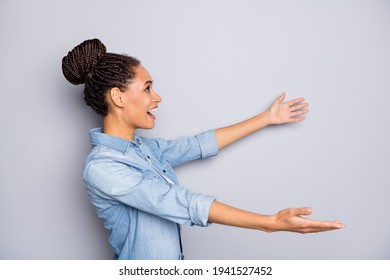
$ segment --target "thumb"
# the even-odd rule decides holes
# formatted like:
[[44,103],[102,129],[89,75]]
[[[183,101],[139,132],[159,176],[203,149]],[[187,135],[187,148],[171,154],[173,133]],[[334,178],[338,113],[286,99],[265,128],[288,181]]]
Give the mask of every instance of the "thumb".
[[300,208],[297,208],[296,211],[297,215],[310,215],[312,212],[313,211],[311,207],[304,207]]
[[281,96],[275,101],[278,103],[282,103],[284,99],[286,94],[284,93],[286,92],[282,92]]

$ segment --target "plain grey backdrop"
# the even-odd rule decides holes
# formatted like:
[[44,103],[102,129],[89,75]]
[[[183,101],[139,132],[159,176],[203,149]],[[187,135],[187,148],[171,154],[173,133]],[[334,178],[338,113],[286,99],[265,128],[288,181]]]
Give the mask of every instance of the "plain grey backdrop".
[[215,195],[220,201],[255,212],[272,214],[287,207],[311,206],[315,210],[311,218],[329,220],[339,219],[348,226],[344,230],[310,235],[287,233],[271,233],[214,225],[208,228],[184,227],[183,242],[187,259],[390,259],[389,147],[390,61],[390,1],[378,0],[285,1],[225,0],[199,1],[178,0],[154,1],[104,1],[0,0],[0,77],[1,81],[0,124],[0,259],[110,259],[113,255],[107,241],[108,235],[86,195],[82,181],[83,161],[90,149],[88,130],[101,125],[101,120],[83,101],[83,86],[70,85],[62,75],[61,58],[83,40],[96,37],[102,40],[110,52],[126,53],[138,57],[154,78],[156,91],[163,97],[154,131],[138,131],[144,135],[169,139],[231,124],[265,111],[283,90],[287,93],[287,99],[305,97],[310,104],[310,112],[304,122],[267,128],[224,150],[216,157],[191,163],[176,169],[182,185],[194,191]]

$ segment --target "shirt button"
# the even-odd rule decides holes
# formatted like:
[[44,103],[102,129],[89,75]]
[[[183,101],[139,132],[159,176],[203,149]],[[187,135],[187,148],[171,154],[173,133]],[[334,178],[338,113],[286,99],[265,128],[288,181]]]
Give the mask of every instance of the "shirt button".
[[163,172],[166,173],[166,170],[164,168]]

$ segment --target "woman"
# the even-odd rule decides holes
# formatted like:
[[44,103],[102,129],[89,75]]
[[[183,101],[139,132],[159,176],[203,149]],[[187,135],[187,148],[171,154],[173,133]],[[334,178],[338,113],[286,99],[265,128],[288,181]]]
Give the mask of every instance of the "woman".
[[212,196],[195,193],[180,186],[172,167],[196,159],[216,155],[218,151],[245,136],[269,125],[303,121],[303,114],[308,112],[302,98],[283,103],[285,97],[284,93],[275,101],[268,111],[238,124],[205,132],[191,137],[183,137],[175,140],[151,139],[139,136],[134,131],[139,128],[150,129],[154,127],[156,117],[153,113],[163,99],[153,90],[153,80],[147,70],[133,57],[106,52],[106,47],[96,38],[79,44],[62,59],[63,74],[70,83],[77,84],[85,83],[85,102],[103,117],[103,127],[90,130],[92,149],[86,160],[84,174],[85,187],[99,217],[103,219],[106,227],[110,232],[109,241],[115,253],[115,259],[183,259],[180,237],[180,225],[188,222],[193,225],[204,226],[215,223],[260,230],[267,232],[286,231],[305,233],[332,230],[344,227],[343,223],[310,220],[300,216],[311,214],[311,208],[289,208],[270,216],[244,211],[219,202]]

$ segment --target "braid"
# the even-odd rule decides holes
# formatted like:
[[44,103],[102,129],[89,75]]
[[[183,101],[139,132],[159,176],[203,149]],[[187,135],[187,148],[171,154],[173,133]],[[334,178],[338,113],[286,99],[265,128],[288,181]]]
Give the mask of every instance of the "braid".
[[85,83],[84,95],[84,99],[87,105],[92,107],[99,115],[106,116],[108,112],[108,107],[105,100],[105,95],[112,87],[117,87],[121,90],[125,90],[130,82],[135,76],[135,69],[141,62],[135,58],[129,56],[106,52],[106,47],[96,38],[91,40],[87,40],[77,46],[64,57],[62,61],[62,67],[65,78],[72,84],[78,84]]

